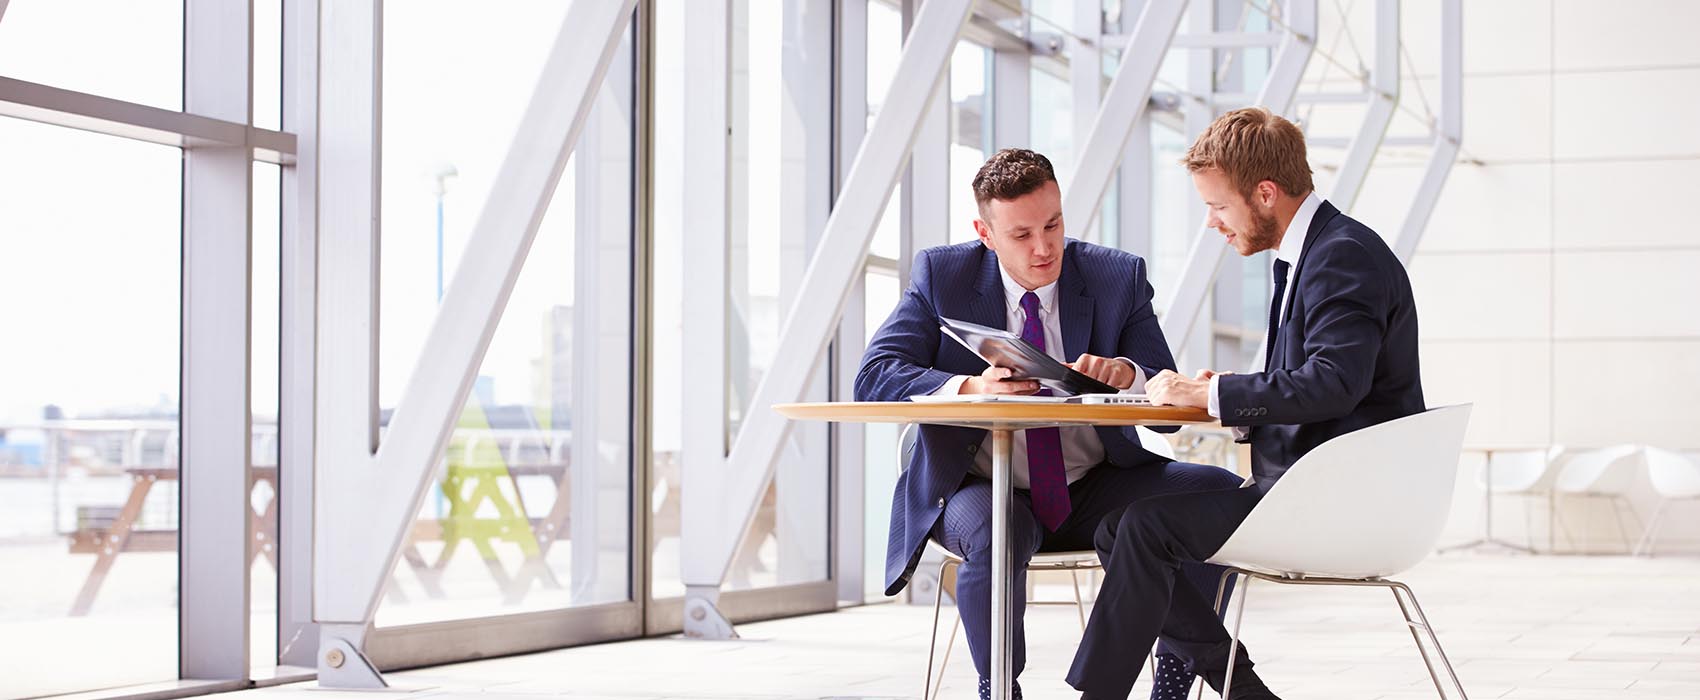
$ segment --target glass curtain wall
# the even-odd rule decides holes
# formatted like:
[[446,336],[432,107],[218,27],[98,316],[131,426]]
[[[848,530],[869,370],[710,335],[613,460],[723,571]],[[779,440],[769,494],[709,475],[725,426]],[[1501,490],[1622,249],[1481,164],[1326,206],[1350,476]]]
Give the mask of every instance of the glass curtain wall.
[[[630,601],[631,371],[633,48],[628,40],[617,54],[580,141],[559,180],[451,436],[436,465],[435,482],[419,512],[377,614],[379,628]],[[566,3],[501,4],[470,12],[453,2],[386,4],[384,19],[380,352],[380,432],[400,399],[480,217],[566,14]]]
[[[7,660],[0,698],[43,695],[176,679],[178,657],[177,459],[181,297],[182,157],[181,149],[22,120],[0,117],[0,290],[7,341],[0,346],[0,567],[0,657]],[[173,110],[182,108],[182,2],[106,3],[102,13],[48,0],[14,0],[0,23],[0,76]],[[84,659],[72,673],[62,665],[67,659]]]

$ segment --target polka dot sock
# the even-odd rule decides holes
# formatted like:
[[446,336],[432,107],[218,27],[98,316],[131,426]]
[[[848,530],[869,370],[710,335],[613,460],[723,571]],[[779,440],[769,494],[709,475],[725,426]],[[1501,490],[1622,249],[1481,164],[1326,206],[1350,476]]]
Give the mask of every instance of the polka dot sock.
[[[982,676],[979,680],[978,693],[980,700],[990,700],[991,694],[991,686],[989,677]],[[1017,681],[1012,684],[1012,697],[1015,700],[1023,700],[1023,696],[1021,687]]]
[[1193,676],[1186,671],[1185,664],[1176,656],[1168,654],[1155,655],[1156,667],[1153,677],[1153,685],[1150,700],[1184,700],[1193,683]]

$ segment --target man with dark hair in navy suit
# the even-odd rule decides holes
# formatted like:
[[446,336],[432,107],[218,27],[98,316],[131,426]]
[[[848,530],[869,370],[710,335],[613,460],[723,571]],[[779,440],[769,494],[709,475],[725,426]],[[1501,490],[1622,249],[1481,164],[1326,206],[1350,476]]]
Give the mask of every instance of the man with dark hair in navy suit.
[[[1064,238],[1060,191],[1049,160],[1023,148],[995,153],[973,181],[980,217],[974,224],[978,241],[923,250],[916,256],[910,288],[871,341],[856,380],[857,401],[901,401],[915,395],[990,393],[1034,394],[1041,389],[1035,381],[1009,379],[1010,369],[989,365],[940,331],[940,316],[1018,331],[1030,344],[1083,373],[1127,392],[1142,391],[1146,379],[1175,365],[1152,309],[1152,291],[1142,259],[1129,253]],[[1010,544],[1014,562],[1013,672],[1019,675],[1025,660],[1023,617],[1026,564],[1036,552],[1090,549],[1102,516],[1140,498],[1167,493],[1228,488],[1241,482],[1235,474],[1221,468],[1173,462],[1143,450],[1132,427],[1066,427],[1022,431],[1015,439]],[[957,578],[957,599],[984,698],[989,696],[990,640],[991,447],[987,430],[923,425],[894,493],[887,560],[887,595],[894,595],[907,584],[929,535],[964,559]],[[1175,686],[1162,694],[1184,692],[1184,664],[1175,654],[1159,650],[1159,695],[1164,677]],[[1195,585],[1213,591],[1220,568],[1193,564],[1186,572]]]
[[[1231,640],[1209,602],[1188,585],[1176,585],[1178,571],[1211,557],[1228,539],[1261,498],[1303,454],[1335,436],[1425,410],[1418,367],[1417,316],[1406,270],[1376,233],[1315,195],[1302,132],[1292,123],[1259,107],[1225,113],[1200,136],[1183,161],[1209,211],[1208,222],[1243,256],[1275,250],[1264,371],[1247,375],[1202,371],[1190,378],[1165,370],[1146,383],[1152,403],[1205,408],[1224,425],[1246,430],[1252,453],[1252,485],[1243,488],[1164,496],[1144,500],[1106,518],[1096,540],[1107,578],[1067,680],[1089,698],[1126,698],[1139,672],[1138,660],[1157,636],[1185,640],[1196,671],[1220,691]],[[1236,664],[1230,696],[1236,700],[1274,699],[1242,654]]]

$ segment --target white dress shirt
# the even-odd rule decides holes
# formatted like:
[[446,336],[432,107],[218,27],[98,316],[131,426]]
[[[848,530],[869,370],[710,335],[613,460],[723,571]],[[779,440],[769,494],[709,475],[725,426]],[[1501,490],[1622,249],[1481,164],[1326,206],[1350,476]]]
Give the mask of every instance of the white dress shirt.
[[[1279,313],[1284,315],[1294,287],[1291,283],[1306,241],[1311,223],[1323,200],[1314,191],[1306,196],[1286,230],[1276,253],[1276,259],[1288,262],[1287,279]],[[1210,416],[1221,419],[1218,379],[1213,376],[1210,381],[1207,411]],[[1270,357],[1263,357],[1263,367],[1267,369]],[[1274,279],[1271,279],[1271,295],[1273,291]],[[1241,429],[1235,428],[1237,438]],[[1266,351],[1269,346],[1266,340],[1264,347]]]
[[[1059,427],[1063,458],[1068,484],[1075,482],[1104,460],[1105,451],[1093,427]],[[1038,298],[1047,354],[1060,362],[1071,362],[1074,358],[1066,358],[1060,325],[1057,295],[1057,281],[1033,290]],[[999,266],[1006,298],[1006,329],[1020,334],[1027,318],[1020,302],[1027,290]],[[1031,489],[1026,449],[1025,431],[1016,431],[1013,442],[1012,476],[1014,488]],[[989,433],[974,457],[972,472],[989,480],[992,475],[992,439]],[[1133,385],[1120,393],[1142,393],[1147,377],[1139,365],[1126,358],[1117,358],[1133,368],[1135,375]],[[940,395],[960,394],[960,386],[970,377],[958,374],[933,393]]]

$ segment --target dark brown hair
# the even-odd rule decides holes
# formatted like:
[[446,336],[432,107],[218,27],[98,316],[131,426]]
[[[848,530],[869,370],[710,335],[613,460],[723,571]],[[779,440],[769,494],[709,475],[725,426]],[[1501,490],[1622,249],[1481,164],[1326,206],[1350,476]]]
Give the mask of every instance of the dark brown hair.
[[1221,169],[1244,197],[1250,198],[1257,184],[1266,180],[1271,181],[1289,196],[1302,196],[1314,189],[1303,132],[1294,124],[1262,107],[1251,107],[1231,111],[1216,119],[1199,137],[1181,161],[1191,173],[1213,168]]
[[992,200],[1012,200],[1038,190],[1047,182],[1055,182],[1056,178],[1051,162],[1043,155],[1031,150],[1015,148],[1008,148],[999,151],[984,163],[973,180],[973,191],[983,219],[986,215],[986,205]]

